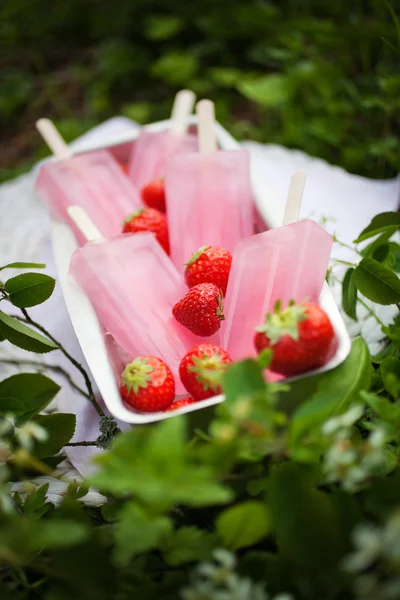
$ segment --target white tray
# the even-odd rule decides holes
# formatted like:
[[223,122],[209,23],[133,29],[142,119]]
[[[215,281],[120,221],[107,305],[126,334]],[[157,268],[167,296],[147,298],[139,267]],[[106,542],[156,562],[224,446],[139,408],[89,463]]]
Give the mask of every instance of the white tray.
[[[171,412],[141,413],[128,409],[122,401],[108,356],[102,330],[93,307],[84,294],[70,279],[68,272],[71,256],[78,247],[72,232],[66,224],[52,218],[51,229],[53,253],[59,281],[71,322],[90,370],[106,405],[109,411],[119,420],[127,423],[138,424],[150,423],[172,417],[179,414],[190,412],[222,402],[224,398],[220,395]],[[322,367],[286,381],[303,378],[335,368],[345,360],[351,350],[351,342],[342,318],[329,288],[325,282],[319,302],[329,316],[335,330],[338,344],[334,356]],[[270,229],[281,225],[278,221],[281,211],[274,210],[276,202],[270,202],[264,188],[257,185],[257,177],[252,174],[252,181],[254,199],[260,215]],[[128,131],[126,135],[120,135],[116,138],[107,138],[100,144],[87,144],[82,152],[103,148],[107,148],[118,154],[126,152],[128,144],[138,138],[139,132]],[[216,127],[219,146],[226,150],[239,149],[239,145],[223,127],[217,123]],[[152,124],[148,127],[154,130],[165,130],[169,124],[168,120]],[[191,123],[196,124],[196,117],[192,116]]]

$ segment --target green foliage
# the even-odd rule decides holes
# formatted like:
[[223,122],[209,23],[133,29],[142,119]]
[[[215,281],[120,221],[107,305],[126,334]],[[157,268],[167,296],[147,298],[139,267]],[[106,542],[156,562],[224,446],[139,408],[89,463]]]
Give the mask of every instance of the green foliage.
[[185,447],[186,436],[184,419],[176,418],[163,421],[158,427],[150,430],[146,427],[136,428],[124,435],[117,438],[114,444],[112,452],[100,456],[98,460],[103,469],[91,477],[91,483],[100,489],[121,496],[132,494],[140,501],[147,504],[155,510],[161,510],[172,507],[176,503],[183,503],[196,507],[223,503],[230,500],[231,492],[215,481],[213,469],[205,465],[197,464]]
[[40,353],[46,353],[56,349],[57,345],[52,342],[23,323],[11,317],[0,310],[0,336],[18,347],[31,352]]
[[0,382],[0,415],[5,416],[10,413],[18,417],[19,422],[28,420],[33,416],[46,408],[46,407],[56,395],[60,388],[57,384],[47,377],[38,373],[33,374],[26,373],[14,375]]
[[12,278],[7,281],[5,285],[5,290],[9,296],[10,302],[15,306],[22,308],[31,307],[45,302],[51,295],[55,286],[55,280],[47,275],[36,273],[27,273]]
[[70,440],[73,436],[75,431],[76,421],[75,415],[69,414],[58,413],[47,415],[36,415],[32,421],[39,425],[46,433],[46,437],[45,441],[35,446],[33,453],[39,458],[44,458],[52,456],[58,453]]
[[392,304],[400,302],[400,282],[398,276],[389,268],[372,258],[367,257],[362,259],[356,268],[353,275],[355,285],[363,295],[374,302],[386,305]]
[[263,502],[252,500],[249,501],[241,503],[227,509],[220,514],[216,521],[216,529],[223,543],[224,547],[231,550],[236,550],[243,547],[251,546],[262,540],[270,530],[270,520],[267,508]]
[[124,112],[145,122],[168,117],[173,95],[180,86],[191,88],[200,95],[211,95],[217,102],[217,117],[236,136],[298,148],[355,172],[371,177],[386,177],[397,175],[399,118],[398,33],[398,2],[335,3],[327,5],[323,0],[310,0],[300,6],[292,0],[247,1],[181,3],[177,1],[117,0],[111,4],[74,0],[50,7],[49,0],[3,0],[0,9],[0,35],[4,57],[2,86],[0,93],[0,120],[7,142],[2,157],[4,167],[3,178],[15,175],[17,163],[43,156],[43,147],[37,135],[26,126],[46,112],[55,119],[68,140],[105,118]]
[[357,322],[356,308],[357,304],[357,288],[353,278],[354,273],[355,269],[350,267],[346,272],[342,284],[342,306],[345,313],[351,318]]

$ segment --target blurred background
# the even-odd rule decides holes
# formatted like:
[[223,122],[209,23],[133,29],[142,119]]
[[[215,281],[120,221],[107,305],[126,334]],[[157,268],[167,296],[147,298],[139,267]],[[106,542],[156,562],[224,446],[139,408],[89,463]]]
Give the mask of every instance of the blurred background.
[[0,0],[1,83],[0,88],[0,173],[3,181],[26,170],[47,152],[33,125],[39,116],[52,117],[68,141],[107,118],[121,114],[143,123],[168,117],[174,92],[187,86],[201,96],[215,100],[218,120],[238,139],[249,139],[301,149],[355,173],[374,178],[392,177],[399,171],[400,95],[400,0],[272,0]]

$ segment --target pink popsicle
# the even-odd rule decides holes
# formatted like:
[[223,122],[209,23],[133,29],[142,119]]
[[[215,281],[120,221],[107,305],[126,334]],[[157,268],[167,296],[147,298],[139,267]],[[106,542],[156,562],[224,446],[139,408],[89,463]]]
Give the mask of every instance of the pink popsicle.
[[36,183],[36,190],[56,217],[67,222],[73,229],[80,243],[86,242],[80,232],[68,215],[68,208],[77,205],[84,209],[102,235],[106,237],[116,235],[121,232],[123,220],[133,211],[141,208],[142,204],[139,194],[110,153],[104,150],[73,156],[71,151],[52,122],[48,119],[39,119],[36,124],[38,130],[58,160],[47,163],[41,167]]
[[67,209],[73,205],[79,205],[84,209],[104,237],[110,237],[121,233],[123,220],[132,212],[142,207],[142,203],[136,190],[108,151],[97,151],[69,158],[65,160],[46,163],[41,167],[36,183],[36,190],[39,195],[47,204],[54,215],[61,220],[65,221],[73,228],[81,245],[85,241],[73,222],[68,216]]
[[189,90],[182,90],[176,94],[171,116],[171,125],[168,131],[151,131],[144,129],[134,144],[130,158],[128,171],[130,180],[140,192],[150,181],[165,176],[165,166],[167,159],[173,156],[197,151],[197,139],[195,135],[187,134],[188,118],[192,111],[195,98],[194,94]]
[[170,367],[175,377],[178,395],[185,392],[179,378],[179,363],[189,349],[204,340],[195,336],[176,321],[172,315],[172,307],[186,292],[184,283],[174,266],[151,233],[135,234],[118,236],[110,240],[93,241],[76,251],[72,258],[70,270],[75,279],[91,301],[106,332],[110,333],[122,350],[133,358],[139,355],[152,355],[163,359]]
[[[281,300],[283,308],[292,299],[299,303],[306,298],[318,302],[326,274],[333,242],[333,237],[313,220],[302,220],[243,239],[238,243],[234,253],[225,302],[225,314],[226,320],[221,323],[221,344],[235,360],[256,355],[254,344],[255,327],[263,322],[267,312],[273,308],[277,300]],[[291,216],[290,207],[285,220],[289,222]]]
[[170,237],[171,257],[178,270],[182,272],[185,264],[194,252],[204,245],[213,245],[222,246],[232,252],[240,239],[253,233],[253,210],[249,168],[249,156],[247,151],[216,151],[213,104],[206,100],[197,104],[200,153],[177,156],[168,161],[165,178],[167,213]]
[[129,178],[138,190],[142,190],[144,186],[153,180],[164,176],[166,162],[169,157],[190,152],[197,152],[197,143],[196,136],[189,134],[176,134],[170,131],[155,132],[153,131],[143,131],[135,143],[133,147],[129,165],[128,174]]

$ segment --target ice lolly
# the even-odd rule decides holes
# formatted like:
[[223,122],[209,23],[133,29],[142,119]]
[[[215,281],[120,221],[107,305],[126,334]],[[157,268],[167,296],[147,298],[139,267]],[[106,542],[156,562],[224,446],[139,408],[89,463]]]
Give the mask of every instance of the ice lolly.
[[199,153],[176,156],[168,160],[165,177],[167,214],[169,227],[172,259],[179,271],[183,271],[185,264],[194,252],[206,244],[226,247],[232,254],[237,242],[243,237],[250,236],[253,231],[253,214],[252,197],[249,168],[249,156],[247,150],[217,151],[214,122],[214,104],[207,99],[197,103]]
[[139,355],[152,355],[163,359],[170,367],[175,377],[177,393],[185,393],[179,378],[179,363],[189,349],[203,340],[179,324],[172,315],[172,307],[184,294],[186,290],[184,283],[171,261],[159,245],[152,233],[141,233],[120,235],[108,240],[102,239],[99,233],[80,207],[71,207],[69,212],[88,240],[93,240],[76,251],[71,260],[70,271],[93,305],[106,332],[112,336],[119,347],[132,359]]
[[238,243],[233,256],[224,309],[226,319],[221,325],[221,344],[235,360],[255,356],[254,339],[255,327],[264,321],[266,313],[273,308],[277,300],[281,300],[283,308],[292,299],[298,303],[306,299],[318,301],[326,274],[333,242],[333,238],[320,225],[309,219],[297,221],[304,186],[305,176],[301,173],[296,173],[292,178],[284,218],[283,226],[243,239]]
[[72,156],[71,152],[50,120],[40,119],[36,125],[58,160],[48,162],[41,167],[36,183],[36,190],[39,195],[46,203],[56,218],[67,222],[74,230],[80,245],[85,241],[73,221],[69,218],[67,208],[72,205],[79,205],[84,209],[104,237],[110,237],[121,232],[123,220],[131,213],[142,206],[138,192],[109,152],[103,150]]
[[128,173],[130,180],[140,192],[148,183],[157,178],[164,177],[166,159],[177,154],[197,151],[197,140],[195,135],[187,134],[188,118],[192,111],[195,99],[194,93],[189,90],[182,90],[176,95],[171,116],[171,125],[168,131],[155,132],[144,129],[133,146],[129,164]]

